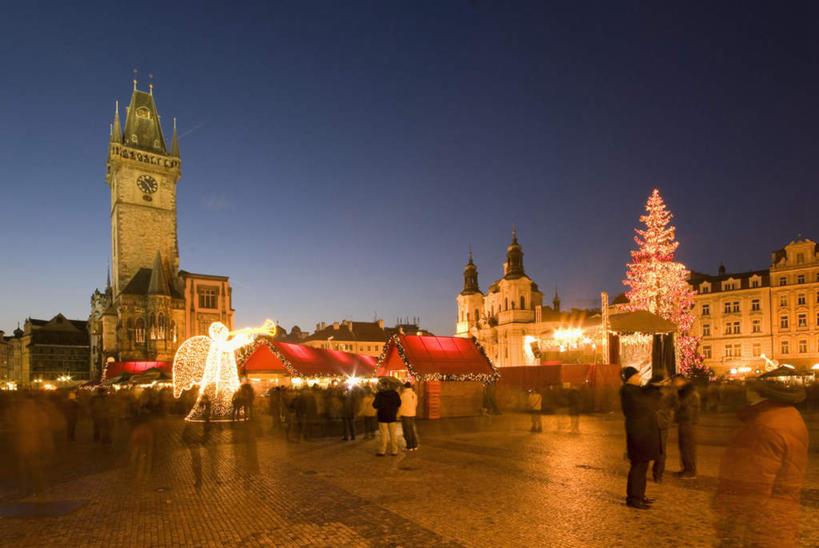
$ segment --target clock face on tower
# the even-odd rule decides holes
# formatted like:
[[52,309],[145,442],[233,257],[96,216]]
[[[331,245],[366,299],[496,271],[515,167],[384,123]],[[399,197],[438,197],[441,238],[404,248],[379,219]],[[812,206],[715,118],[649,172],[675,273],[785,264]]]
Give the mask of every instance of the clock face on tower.
[[142,192],[149,194],[156,192],[158,188],[158,184],[151,176],[147,175],[140,175],[137,179],[137,185]]

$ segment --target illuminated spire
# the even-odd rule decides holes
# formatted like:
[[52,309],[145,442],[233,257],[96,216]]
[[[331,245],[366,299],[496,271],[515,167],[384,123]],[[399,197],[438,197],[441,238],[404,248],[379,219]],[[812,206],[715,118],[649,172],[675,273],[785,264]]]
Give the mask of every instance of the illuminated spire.
[[515,227],[513,230],[513,239],[507,250],[506,258],[507,256],[505,276],[506,279],[516,279],[525,276],[523,265],[523,254],[522,249],[517,239],[517,232]]
[[118,99],[115,103],[115,116],[111,133],[111,141],[117,143],[122,143],[122,132],[118,110]]
[[178,137],[177,133],[176,116],[173,119],[173,131],[171,149],[171,156],[178,157],[180,156],[179,152]]
[[468,257],[468,262],[464,270],[464,288],[461,294],[465,295],[479,293],[480,291],[478,283],[478,275],[477,268],[473,261],[471,249],[471,245],[470,245]]

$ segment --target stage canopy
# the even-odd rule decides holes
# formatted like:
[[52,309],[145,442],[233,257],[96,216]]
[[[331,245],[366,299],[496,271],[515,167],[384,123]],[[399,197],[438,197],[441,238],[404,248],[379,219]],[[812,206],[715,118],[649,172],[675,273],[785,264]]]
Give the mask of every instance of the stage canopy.
[[376,366],[376,359],[371,356],[350,353],[334,350],[326,350],[303,345],[272,340],[268,338],[261,337],[237,354],[237,365],[244,374],[261,373],[288,374],[295,377],[367,377],[372,376]]
[[387,376],[396,371],[407,371],[412,376],[421,381],[439,380],[454,381],[469,381],[492,382],[498,378],[498,372],[475,339],[469,338],[408,335],[398,334],[390,338],[376,370],[377,376]]

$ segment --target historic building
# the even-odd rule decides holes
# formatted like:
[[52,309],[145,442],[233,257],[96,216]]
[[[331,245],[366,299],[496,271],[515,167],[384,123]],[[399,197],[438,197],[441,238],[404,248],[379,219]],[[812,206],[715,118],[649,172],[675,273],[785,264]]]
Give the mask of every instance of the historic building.
[[87,322],[82,320],[69,320],[60,313],[49,320],[27,318],[21,332],[15,332],[15,336],[19,342],[19,375],[10,379],[27,386],[31,381],[43,380],[41,381],[55,380],[66,375],[75,380],[89,380],[89,338]]
[[[346,320],[329,324],[323,322],[317,324],[315,332],[306,336],[301,341],[293,341],[317,348],[336,350],[379,357],[386,343],[392,335],[399,333],[417,335],[432,335],[428,331],[421,329],[416,323],[397,323],[395,327],[385,327],[383,319],[372,322],[362,322]],[[291,336],[294,331],[299,328],[294,328],[291,332]]]
[[[522,248],[514,231],[512,241],[507,249],[506,260],[503,266],[503,277],[491,284],[486,294],[481,292],[478,282],[478,271],[470,251],[467,265],[464,270],[464,286],[457,298],[458,310],[455,335],[465,337],[473,336],[479,341],[494,364],[500,367],[537,364],[554,349],[555,335],[572,329],[599,328],[602,319],[597,311],[583,310],[561,311],[559,298],[556,291],[551,307],[542,305],[543,295],[534,281],[525,274]],[[573,341],[568,344],[574,348],[577,341]],[[561,344],[556,346],[559,353]]]
[[766,359],[808,368],[819,362],[819,259],[816,243],[807,239],[799,239],[772,253],[770,269],[730,274],[721,266],[716,276],[692,272],[688,281],[696,292],[694,333],[702,337],[700,349],[707,364],[719,375],[746,367],[751,372],[771,365]]
[[24,332],[18,325],[11,336],[7,336],[4,331],[0,330],[0,382],[21,382],[22,378],[22,360],[21,353],[22,347],[21,343]]
[[106,181],[110,189],[111,241],[112,274],[104,291],[96,290],[92,296],[89,323],[92,374],[100,374],[106,361],[171,361],[179,343],[187,337],[206,333],[211,321],[218,320],[232,328],[233,312],[228,277],[197,274],[180,271],[177,232],[177,187],[181,174],[181,162],[175,120],[170,149],[166,144],[151,87],[148,93],[138,90],[134,80],[134,88],[122,128],[117,103],[111,131],[106,164]]

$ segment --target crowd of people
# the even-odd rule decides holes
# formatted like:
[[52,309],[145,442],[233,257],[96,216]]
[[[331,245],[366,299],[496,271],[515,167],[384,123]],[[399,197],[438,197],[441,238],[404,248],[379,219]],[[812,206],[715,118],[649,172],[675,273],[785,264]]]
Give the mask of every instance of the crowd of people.
[[288,441],[297,442],[317,437],[341,436],[344,441],[354,441],[358,433],[366,439],[374,439],[376,430],[380,431],[381,445],[377,455],[385,455],[389,444],[390,454],[398,454],[397,425],[400,421],[407,451],[415,451],[418,447],[415,421],[418,397],[411,383],[407,382],[399,388],[393,381],[381,380],[374,389],[368,384],[361,386],[335,382],[326,387],[317,385],[296,387],[276,387],[269,390],[267,394],[269,413],[272,417],[273,431],[282,431]]
[[[738,415],[742,424],[722,457],[714,506],[718,516],[717,530],[723,545],[759,546],[796,545],[802,483],[807,464],[809,440],[807,426],[795,406],[806,400],[805,388],[801,384],[758,379],[745,383],[747,405]],[[696,386],[680,375],[667,379],[659,375],[643,386],[640,371],[628,366],[622,373],[624,383],[620,392],[626,432],[627,455],[630,462],[626,492],[626,505],[646,511],[655,500],[646,496],[647,473],[651,462],[654,482],[662,483],[667,453],[668,430],[677,424],[681,467],[678,476],[683,479],[697,478],[696,445],[696,425],[699,420],[701,399]],[[772,516],[776,519],[759,519],[763,516]]]

